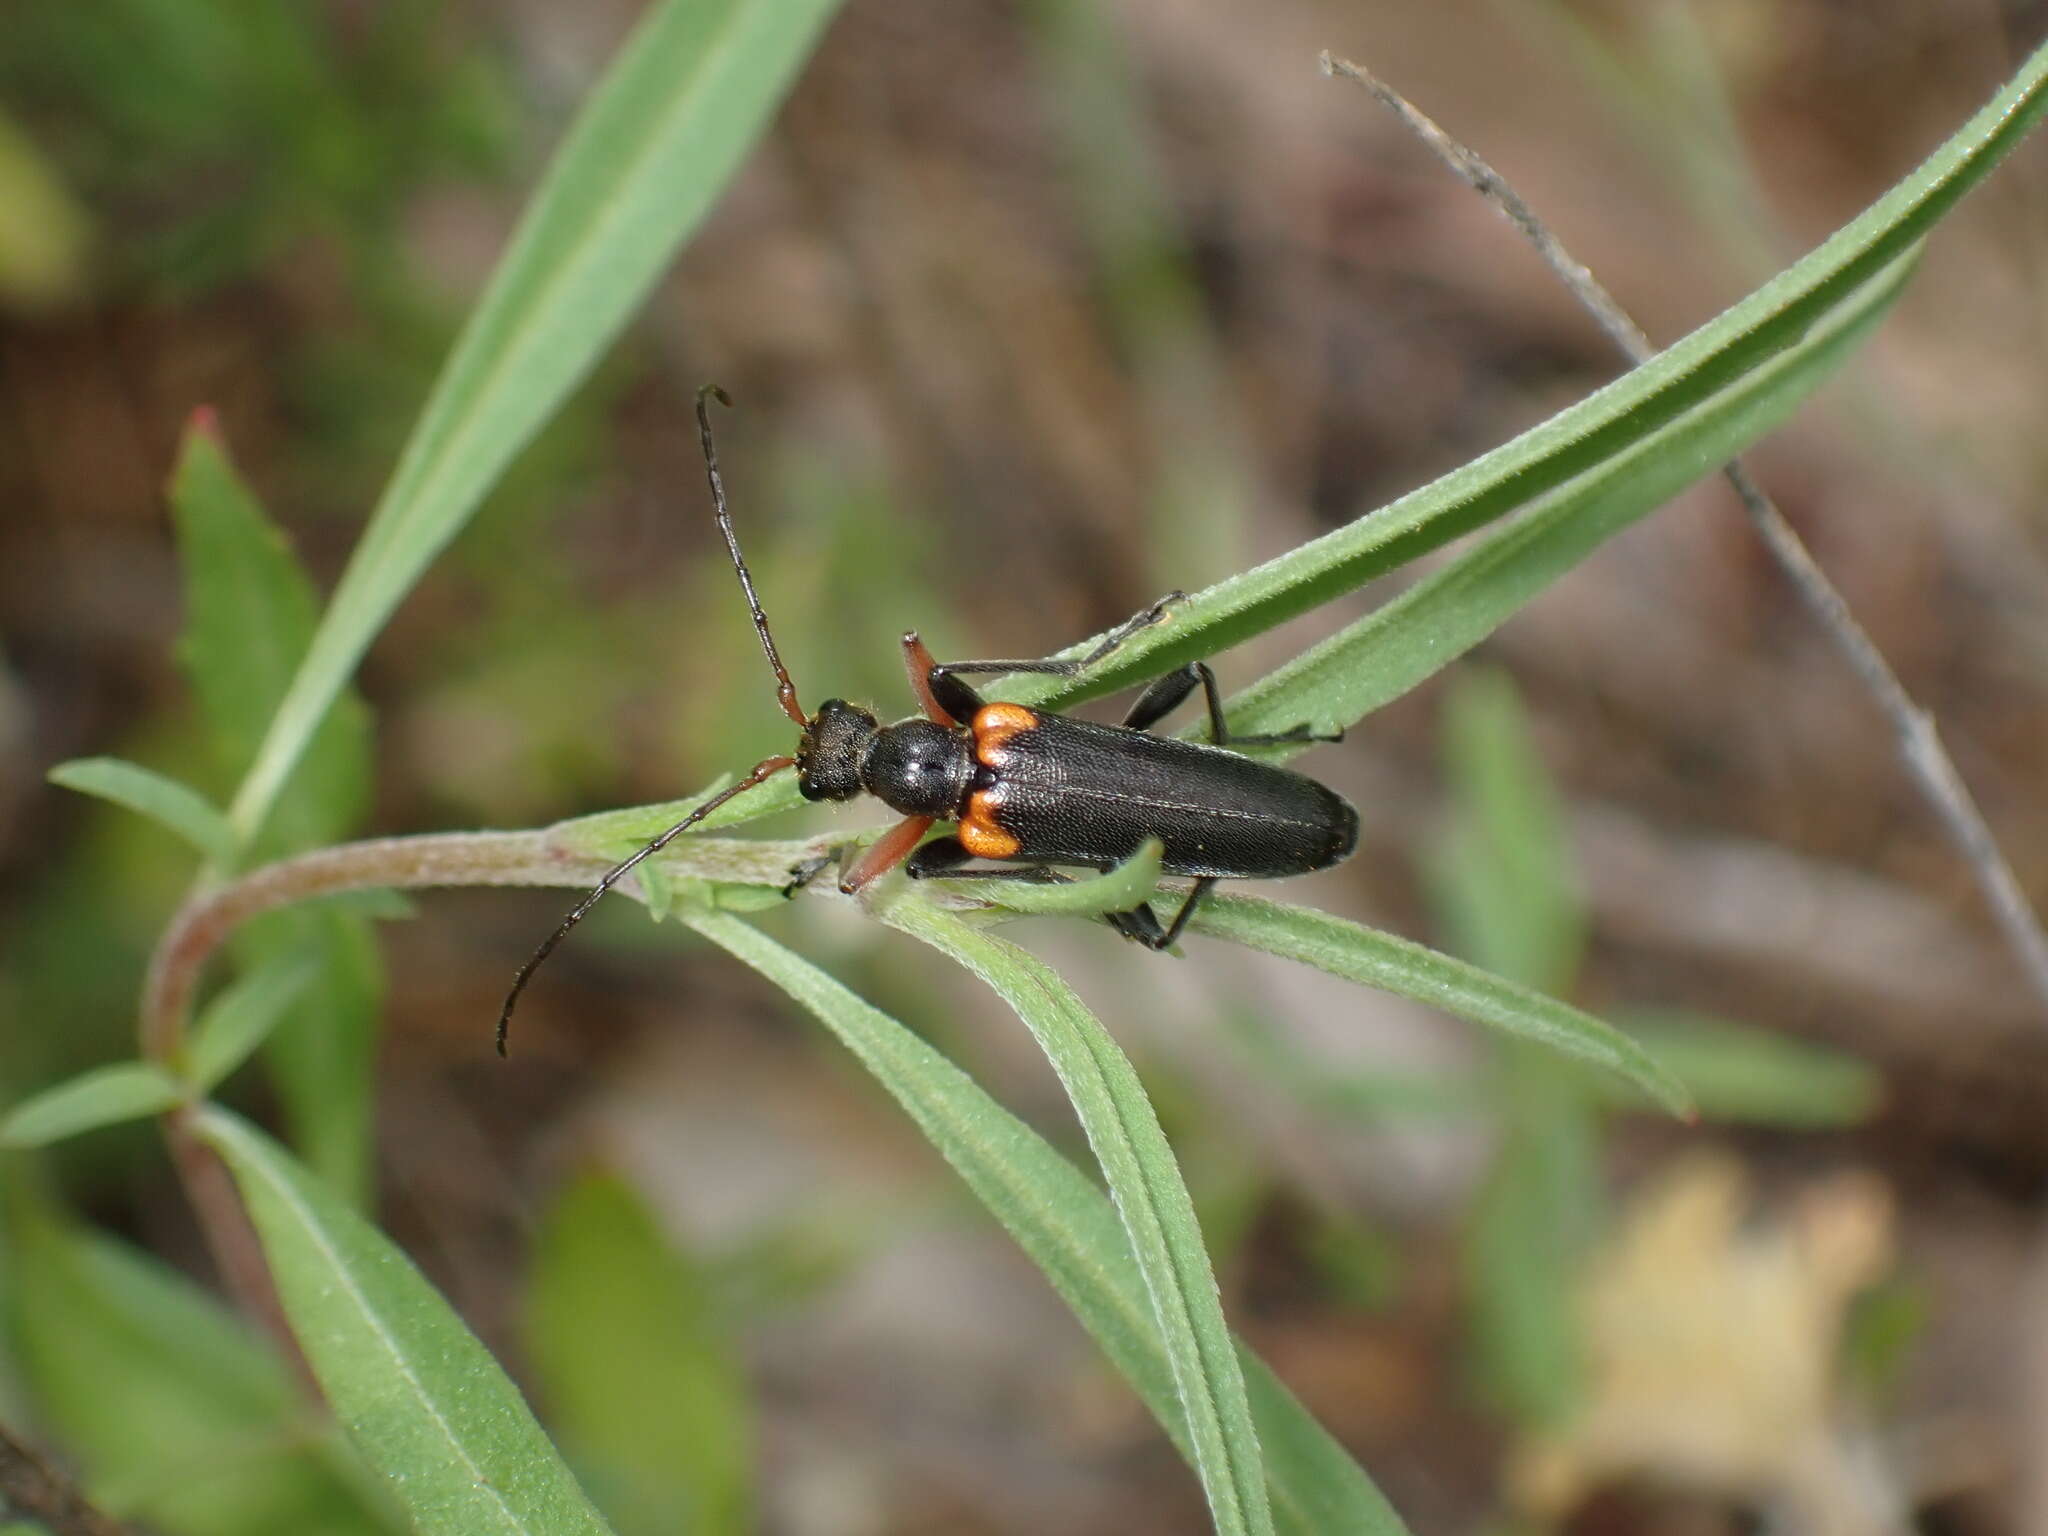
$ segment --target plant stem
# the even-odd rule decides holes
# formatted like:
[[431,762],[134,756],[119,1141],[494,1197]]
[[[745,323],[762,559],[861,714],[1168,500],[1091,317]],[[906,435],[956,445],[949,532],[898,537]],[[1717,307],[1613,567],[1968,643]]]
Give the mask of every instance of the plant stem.
[[[208,961],[238,927],[256,916],[296,903],[349,891],[470,886],[587,887],[615,861],[568,845],[559,826],[542,831],[444,834],[370,840],[321,849],[270,864],[192,896],[165,930],[148,967],[140,1008],[140,1050],[144,1058],[175,1071],[182,1053],[193,999]],[[176,1171],[198,1218],[224,1285],[245,1312],[273,1335],[310,1389],[317,1390],[283,1312],[257,1237],[224,1163],[190,1129],[188,1108],[167,1113],[163,1123]],[[828,840],[759,843],[702,837],[663,862],[671,873],[774,884]]]
[[529,885],[575,884],[606,867],[596,860],[551,852],[545,832],[448,834],[371,840],[321,849],[258,868],[223,885],[197,893],[175,916],[153,954],[144,985],[139,1043],[144,1058],[173,1067],[182,1046],[193,995],[208,960],[240,925],[260,915],[294,903],[350,891],[496,884]]

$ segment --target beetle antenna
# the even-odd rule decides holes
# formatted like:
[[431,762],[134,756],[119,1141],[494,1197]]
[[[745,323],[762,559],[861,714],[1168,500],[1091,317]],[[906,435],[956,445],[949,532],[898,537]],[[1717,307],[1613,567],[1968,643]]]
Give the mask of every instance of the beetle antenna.
[[505,999],[496,1031],[496,1050],[501,1057],[506,1056],[510,1021],[518,1000],[535,971],[563,939],[626,874],[725,803],[796,763],[792,756],[776,756],[761,761],[743,779],[715,795],[604,874],[595,886],[520,968]]
[[791,677],[780,657],[740,547],[728,510],[710,425],[709,401],[714,398],[730,409],[733,400],[717,384],[705,384],[697,393],[696,412],[707,473],[719,528],[744,591],[761,645],[777,678],[777,699],[785,714],[801,729],[809,723],[799,703]]

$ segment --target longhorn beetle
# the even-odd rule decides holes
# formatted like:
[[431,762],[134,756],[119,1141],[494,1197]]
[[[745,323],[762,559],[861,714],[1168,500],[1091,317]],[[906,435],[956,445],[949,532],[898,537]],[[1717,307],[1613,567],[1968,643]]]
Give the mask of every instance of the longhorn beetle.
[[[834,697],[807,717],[779,654],[731,523],[711,431],[708,401],[732,402],[716,385],[702,388],[695,408],[716,519],[776,683],[779,705],[801,733],[794,754],[769,757],[606,873],[518,971],[503,1005],[496,1038],[502,1056],[515,1003],[541,961],[623,876],[729,800],[793,766],[805,800],[845,801],[865,791],[904,816],[842,872],[838,889],[853,895],[900,864],[912,878],[1063,880],[1057,865],[1107,871],[1133,856],[1149,837],[1162,841],[1162,871],[1194,879],[1172,921],[1162,927],[1149,904],[1105,916],[1120,933],[1154,951],[1171,947],[1216,879],[1285,877],[1331,867],[1352,854],[1359,826],[1354,808],[1336,793],[1303,774],[1225,751],[1228,744],[1337,740],[1299,727],[1273,735],[1231,737],[1213,671],[1194,661],[1150,683],[1117,726],[1086,722],[1013,703],[986,703],[964,676],[1020,673],[1075,677],[1104,659],[1136,633],[1166,619],[1177,592],[1131,617],[1079,659],[987,660],[937,663],[914,631],[901,637],[905,664],[923,716],[883,726],[870,711]],[[1207,703],[1211,745],[1148,733],[1199,685]],[[829,855],[791,871],[791,894],[832,860]],[[939,820],[957,824],[954,834],[922,841]],[[1010,867],[962,869],[973,858]]]

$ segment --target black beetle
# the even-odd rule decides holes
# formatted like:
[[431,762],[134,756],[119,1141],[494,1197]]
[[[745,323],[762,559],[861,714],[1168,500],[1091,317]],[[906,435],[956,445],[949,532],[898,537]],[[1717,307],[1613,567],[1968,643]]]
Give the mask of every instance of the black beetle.
[[[1158,951],[1171,947],[1217,878],[1282,878],[1327,868],[1352,854],[1358,831],[1357,813],[1347,801],[1311,777],[1226,750],[1227,745],[1339,739],[1298,728],[1274,735],[1231,737],[1214,676],[1205,662],[1192,662],[1152,682],[1118,725],[1102,725],[1006,702],[985,702],[964,676],[1027,673],[1074,676],[1097,664],[1140,630],[1165,620],[1178,592],[1131,617],[1081,658],[936,662],[914,631],[902,636],[906,669],[925,716],[885,725],[866,709],[832,698],[807,717],[781,659],[730,521],[709,420],[709,400],[731,401],[709,385],[698,393],[697,416],[716,518],[777,684],[778,703],[801,732],[795,755],[771,757],[610,870],[518,971],[503,1007],[496,1040],[502,1056],[515,1003],[538,965],[618,880],[734,796],[793,766],[805,799],[842,801],[867,792],[905,817],[842,872],[838,888],[852,895],[901,864],[911,877],[1057,880],[1059,865],[1107,871],[1134,855],[1149,837],[1161,840],[1163,872],[1194,878],[1180,908],[1163,928],[1148,904],[1106,917],[1125,936]],[[1200,685],[1212,732],[1209,745],[1151,734],[1148,730]],[[832,861],[829,856],[791,871],[791,893]],[[957,832],[925,843],[926,832],[940,820],[957,823]],[[976,858],[1005,867],[960,868]]]

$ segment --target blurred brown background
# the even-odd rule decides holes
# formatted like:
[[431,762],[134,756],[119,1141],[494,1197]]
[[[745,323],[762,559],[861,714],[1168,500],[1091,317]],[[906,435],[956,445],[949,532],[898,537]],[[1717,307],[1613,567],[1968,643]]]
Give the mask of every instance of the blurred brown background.
[[[1354,518],[1535,423],[1617,372],[1607,346],[1506,226],[1352,87],[1317,74],[1318,49],[1359,58],[1492,160],[1660,341],[1705,321],[1900,177],[2010,74],[2044,30],[2041,6],[1960,0],[1580,4],[854,3],[835,23],[767,140],[618,351],[396,618],[360,677],[380,722],[375,832],[523,824],[674,795],[781,746],[781,725],[705,518],[687,402],[705,378],[735,394],[722,446],[742,528],[799,686],[906,707],[892,638],[914,623],[941,653],[1036,654]],[[126,1050],[139,967],[188,870],[161,836],[41,783],[49,764],[106,750],[181,769],[192,707],[172,661],[179,581],[160,491],[187,413],[211,403],[237,459],[320,581],[330,583],[550,144],[633,17],[631,4],[341,2],[260,26],[225,6],[177,50],[135,46],[86,8],[19,0],[0,47],[0,201],[36,211],[0,249],[0,1067],[12,1092]],[[1913,1314],[1893,1375],[1833,1426],[1875,1448],[1906,1529],[2002,1532],[2047,1522],[2042,1196],[2048,1183],[2048,1025],[1864,697],[1713,483],[1616,541],[1484,648],[1518,683],[1568,814],[1592,941],[1575,997],[1592,1009],[1693,1008],[1849,1051],[1881,1073],[1883,1109],[1847,1131],[1611,1125],[1600,1166],[1624,1199],[1706,1144],[1747,1168],[1767,1227],[1852,1170],[1895,1209],[1884,1271]],[[773,992],[626,913],[555,962],[510,1066],[488,1056],[488,1025],[509,970],[560,911],[555,896],[453,893],[383,931],[389,981],[377,1151],[385,1220],[493,1344],[503,1345],[537,1190],[585,1157],[627,1168],[705,1254],[770,1253],[782,1292],[744,1320],[766,1524],[790,1532],[1197,1530],[1197,1489],[1037,1278],[874,1091]],[[1217,1235],[1233,1316],[1422,1532],[1468,1528],[1501,1509],[1519,1430],[1474,1390],[1458,1249],[1493,1142],[1484,1119],[1317,1113],[1248,1065],[1220,1016],[1250,1012],[1313,1062],[1458,1073],[1484,1048],[1463,1025],[1206,942],[1159,962],[1098,933],[1039,923],[1018,932],[1058,960],[1142,1060]],[[2031,143],[1938,232],[1905,302],[1838,384],[1750,460],[1945,736],[2027,888],[2048,893],[2043,287],[2047,162]],[[1360,856],[1287,895],[1441,944],[1423,873],[1442,832],[1439,681],[1307,761],[1365,812]],[[1014,1019],[906,944],[801,902],[772,927],[923,1028],[1050,1135],[1074,1140],[1056,1089]],[[163,1162],[144,1140],[71,1156],[66,1187],[108,1224],[203,1265]],[[1735,1530],[1769,1500],[1650,1474],[1578,1498],[1580,1529]],[[1353,600],[1218,662],[1243,683],[1365,606]],[[1316,1254],[1339,1217],[1373,1275],[1349,1290]]]

